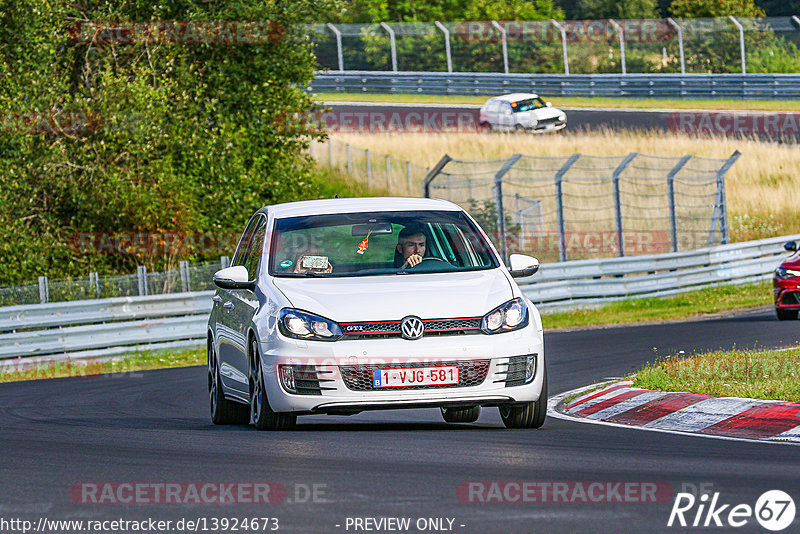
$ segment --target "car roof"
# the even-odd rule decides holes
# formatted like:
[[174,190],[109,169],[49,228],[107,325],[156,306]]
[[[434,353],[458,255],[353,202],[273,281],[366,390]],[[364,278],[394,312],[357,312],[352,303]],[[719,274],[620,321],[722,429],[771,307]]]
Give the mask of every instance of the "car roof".
[[446,200],[440,199],[401,197],[366,197],[364,198],[341,198],[299,201],[266,206],[259,211],[264,212],[271,211],[276,218],[314,215],[346,213],[392,211],[423,211],[428,210],[451,211],[462,211],[459,206]]
[[494,97],[495,100],[499,100],[509,102],[514,102],[534,98],[538,98],[539,95],[534,93],[513,93]]

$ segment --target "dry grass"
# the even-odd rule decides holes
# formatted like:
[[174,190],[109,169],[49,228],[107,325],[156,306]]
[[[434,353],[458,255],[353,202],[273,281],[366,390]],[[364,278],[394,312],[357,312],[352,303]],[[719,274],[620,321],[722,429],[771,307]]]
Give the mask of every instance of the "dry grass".
[[594,132],[586,133],[571,132],[567,135],[465,134],[334,134],[333,139],[356,146],[367,148],[376,153],[384,153],[403,161],[407,160],[422,166],[432,166],[446,153],[457,159],[471,160],[504,157],[517,153],[530,155],[561,156],[578,152],[588,155],[622,155],[631,152],[668,156],[692,155],[717,158],[727,158],[737,149],[743,154],[726,176],[726,188],[732,236],[737,241],[800,232],[800,215],[797,208],[800,203],[800,146],[776,144],[744,139],[705,137],[690,137],[684,135],[622,131],[618,132]]

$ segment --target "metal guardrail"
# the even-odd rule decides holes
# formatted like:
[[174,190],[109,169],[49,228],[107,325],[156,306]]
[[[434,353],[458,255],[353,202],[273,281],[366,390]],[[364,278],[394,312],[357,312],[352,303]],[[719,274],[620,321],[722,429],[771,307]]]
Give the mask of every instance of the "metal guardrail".
[[459,95],[493,95],[516,92],[530,92],[551,96],[591,97],[596,96],[627,97],[784,99],[800,98],[800,74],[574,74],[568,75],[552,74],[478,73],[350,71],[344,72],[320,71],[309,88],[316,93],[329,92],[446,94]]
[[[211,307],[212,290],[200,292],[26,305],[0,308],[0,368],[45,361],[109,356],[143,348],[164,348],[181,344],[201,345],[206,335],[206,325]],[[673,293],[723,283],[746,282],[766,278],[779,263],[783,241],[800,239],[799,235],[794,235],[719,246],[693,251],[655,255],[542,264],[539,274],[519,281],[524,293],[542,308],[564,307],[601,303],[628,297]]]

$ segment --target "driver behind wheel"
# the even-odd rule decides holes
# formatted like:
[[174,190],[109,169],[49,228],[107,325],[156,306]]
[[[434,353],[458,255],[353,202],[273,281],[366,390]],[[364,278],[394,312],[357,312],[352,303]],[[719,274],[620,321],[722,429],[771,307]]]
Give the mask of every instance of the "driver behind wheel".
[[422,262],[426,251],[426,236],[421,226],[408,225],[399,232],[395,255],[394,267],[403,269],[413,267]]

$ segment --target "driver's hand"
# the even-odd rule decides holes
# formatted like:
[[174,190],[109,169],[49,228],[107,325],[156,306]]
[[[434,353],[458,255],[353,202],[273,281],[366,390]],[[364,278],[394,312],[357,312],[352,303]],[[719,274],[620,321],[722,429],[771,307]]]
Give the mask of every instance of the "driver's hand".
[[406,268],[406,266],[411,267],[413,267],[417,265],[422,262],[422,256],[418,254],[414,254],[410,256],[409,256],[406,260],[401,268]]

